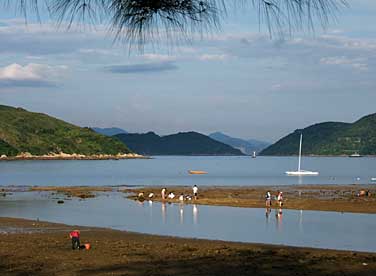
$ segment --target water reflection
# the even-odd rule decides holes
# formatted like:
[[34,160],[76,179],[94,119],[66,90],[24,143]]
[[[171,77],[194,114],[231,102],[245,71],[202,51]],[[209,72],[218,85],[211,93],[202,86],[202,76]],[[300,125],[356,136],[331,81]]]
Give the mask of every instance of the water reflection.
[[[151,201],[147,201],[149,202],[150,216],[152,219],[152,210],[154,205],[156,204],[160,204],[161,206],[161,220],[163,224],[169,224],[174,221],[174,219],[175,215],[171,216],[170,215],[170,219],[167,218],[167,209],[171,209],[173,213],[177,212],[178,216],[178,220],[180,225],[183,225],[185,220],[184,217],[184,210],[186,207],[184,203],[179,203],[177,204],[165,202],[158,203],[154,203]],[[199,221],[199,210],[198,206],[199,205],[193,204],[188,206],[192,208],[192,224],[194,225],[198,225]]]
[[271,211],[271,208],[267,207],[265,213],[265,215],[268,222],[269,220],[270,215]]
[[282,221],[283,215],[282,208],[278,208],[276,209],[275,209],[276,225],[277,231],[280,232],[282,231]]
[[269,225],[269,221],[271,212],[271,208],[267,207],[265,210],[265,216],[266,220],[265,221],[266,225],[266,229],[268,229]]
[[108,196],[101,196],[88,200],[73,199],[57,205],[57,199],[43,196],[43,194],[33,193],[15,193],[10,196],[0,200],[0,217],[16,217],[30,219],[40,218],[40,220],[75,225],[106,227],[123,230],[162,235],[211,239],[245,242],[249,242],[338,249],[357,250],[361,251],[376,252],[376,239],[371,239],[376,228],[376,215],[364,214],[309,211],[304,211],[305,216],[303,220],[303,211],[297,210],[291,210],[255,208],[238,208],[215,206],[175,204],[152,202],[138,203],[132,200],[124,199],[122,194],[112,193]]
[[144,201],[142,200],[137,200],[136,202],[141,206],[143,207],[144,205]]
[[167,217],[166,212],[166,202],[162,202],[161,205],[161,210],[162,220],[165,225],[166,223],[166,215]]
[[198,223],[198,208],[196,204],[193,204],[193,209],[192,207],[193,213],[193,224],[197,225]]
[[184,224],[184,205],[185,204],[181,203],[179,205],[179,213],[180,217],[179,215],[180,220],[180,224]]

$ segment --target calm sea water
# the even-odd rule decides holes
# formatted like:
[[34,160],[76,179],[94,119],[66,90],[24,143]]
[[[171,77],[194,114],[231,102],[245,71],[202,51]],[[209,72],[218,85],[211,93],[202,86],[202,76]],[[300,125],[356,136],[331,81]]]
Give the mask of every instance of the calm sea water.
[[[162,157],[158,156],[150,160],[120,160],[90,161],[30,161],[0,162],[0,185],[47,185],[51,186],[86,185],[188,185],[197,184],[201,186],[210,185],[277,185],[300,184],[346,184],[359,183],[366,184],[371,183],[371,178],[376,176],[376,158],[316,157],[304,157],[302,163],[302,169],[319,171],[319,176],[294,177],[285,175],[285,171],[297,169],[297,157],[258,157],[254,159],[249,157],[194,157],[180,156]],[[187,170],[206,170],[208,175],[188,175]]]
[[[195,205],[165,204],[153,202],[140,203],[126,199],[122,193],[102,193],[96,198],[85,200],[72,199],[66,200],[64,204],[57,204],[57,199],[52,199],[47,192],[28,192],[18,193],[0,199],[0,216],[43,220],[74,225],[107,227],[120,230],[125,230],[153,234],[221,240],[311,247],[376,252],[376,240],[373,233],[376,228],[376,214],[359,214],[332,212],[285,210],[280,214],[278,209],[274,210],[267,216],[265,209],[255,208],[241,208]],[[81,239],[85,240],[84,232]]]

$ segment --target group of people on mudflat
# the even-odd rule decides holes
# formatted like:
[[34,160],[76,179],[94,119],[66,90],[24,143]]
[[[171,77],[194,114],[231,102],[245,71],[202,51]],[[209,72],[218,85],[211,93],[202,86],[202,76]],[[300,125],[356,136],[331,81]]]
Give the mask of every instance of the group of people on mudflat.
[[[267,191],[266,195],[265,196],[265,203],[267,208],[270,208],[272,205],[272,195],[270,191]],[[283,205],[283,193],[282,191],[278,191],[276,196],[274,198],[277,202],[279,207],[282,207]]]
[[[192,188],[192,195],[188,194],[189,195],[184,195],[184,193],[181,193],[178,197],[179,201],[182,202],[186,200],[193,200],[191,199],[197,200],[198,198],[198,189],[197,185],[194,185]],[[174,199],[178,196],[176,195],[175,195],[173,191],[167,192],[167,190],[166,188],[162,188],[161,193],[161,198],[163,201],[168,200]],[[142,192],[138,194],[138,199],[140,200],[145,200],[144,193]],[[151,200],[155,197],[154,193],[149,193],[148,198],[150,200]]]
[[[277,201],[278,211],[276,208],[276,217],[278,221],[282,220],[282,215],[283,197],[283,192],[278,190],[277,195],[274,196],[274,200]],[[267,219],[268,218],[271,212],[272,200],[273,200],[272,195],[270,191],[267,191],[266,195],[265,193],[266,214]]]

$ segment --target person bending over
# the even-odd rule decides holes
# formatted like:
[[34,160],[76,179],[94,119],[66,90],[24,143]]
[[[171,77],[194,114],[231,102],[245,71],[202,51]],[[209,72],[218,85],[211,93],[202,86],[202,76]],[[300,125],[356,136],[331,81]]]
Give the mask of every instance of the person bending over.
[[75,230],[71,232],[70,232],[69,236],[70,236],[72,243],[72,250],[79,249],[80,249],[80,232],[79,230]]

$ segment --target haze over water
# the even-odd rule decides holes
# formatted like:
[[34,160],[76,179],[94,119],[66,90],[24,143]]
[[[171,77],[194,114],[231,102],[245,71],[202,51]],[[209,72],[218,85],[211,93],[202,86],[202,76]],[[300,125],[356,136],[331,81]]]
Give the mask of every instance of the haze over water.
[[[118,185],[191,185],[196,184],[202,186],[218,185],[227,186],[270,185],[313,184],[370,184],[372,177],[376,177],[376,158],[317,157],[304,157],[302,163],[302,169],[318,171],[321,175],[308,177],[293,177],[284,175],[286,170],[295,170],[297,166],[297,157],[258,157],[254,159],[250,157],[219,156],[211,157],[207,156],[199,157],[175,156],[158,156],[148,160],[121,160],[99,161],[32,161],[0,162],[0,185],[6,186],[10,185],[21,186],[27,185],[50,186],[60,186],[83,185],[91,186]],[[206,170],[208,175],[189,175],[187,170]]]

